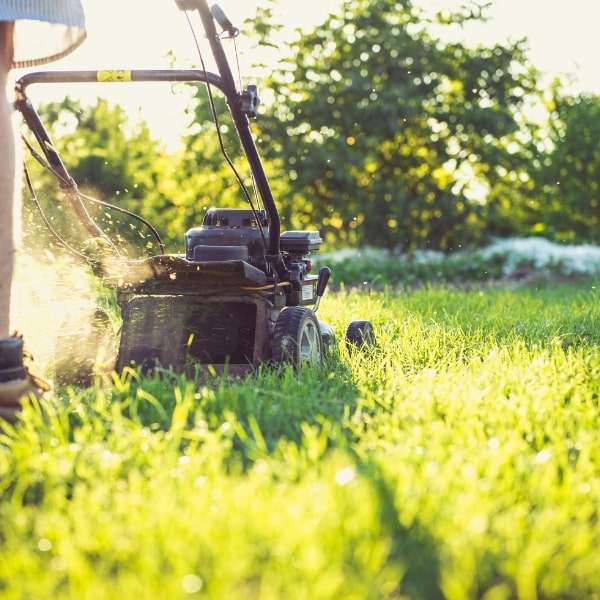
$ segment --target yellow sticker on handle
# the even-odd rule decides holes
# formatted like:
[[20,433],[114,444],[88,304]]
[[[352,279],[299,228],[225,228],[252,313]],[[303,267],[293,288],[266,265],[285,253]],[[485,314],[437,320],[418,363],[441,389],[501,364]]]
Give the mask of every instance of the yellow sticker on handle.
[[131,76],[131,70],[102,70],[97,72],[97,82],[128,82],[132,81]]

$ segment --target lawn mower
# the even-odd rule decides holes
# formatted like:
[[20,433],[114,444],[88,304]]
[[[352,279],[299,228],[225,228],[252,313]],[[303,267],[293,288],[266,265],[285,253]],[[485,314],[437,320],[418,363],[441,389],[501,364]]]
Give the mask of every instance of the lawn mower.
[[[259,99],[255,85],[238,90],[221,40],[235,37],[239,32],[217,5],[210,7],[205,0],[175,0],[179,10],[198,13],[218,72],[207,71],[201,59],[202,69],[70,71],[51,71],[28,73],[16,80],[16,105],[42,152],[29,148],[57,179],[62,197],[87,232],[90,242],[84,254],[103,284],[115,290],[122,319],[115,367],[117,371],[139,366],[145,371],[163,367],[183,372],[200,367],[233,375],[246,373],[266,362],[291,364],[320,363],[325,353],[337,343],[332,328],[315,316],[330,277],[330,269],[322,266],[317,275],[311,273],[310,253],[319,250],[322,242],[319,230],[281,231],[279,213],[250,128],[250,120],[256,118]],[[161,253],[142,259],[123,258],[110,236],[87,208],[88,197],[81,193],[66,168],[26,92],[31,84],[87,82],[127,83],[134,82],[189,82],[206,88],[218,133],[219,123],[212,99],[212,90],[216,88],[223,94],[252,176],[255,199],[238,177],[248,206],[241,208],[208,208],[201,223],[184,234],[185,254],[167,254],[160,242]],[[369,320],[351,321],[345,334],[347,342],[355,346],[374,345],[374,330]],[[117,211],[120,207],[102,203]],[[140,217],[157,235],[156,230]]]

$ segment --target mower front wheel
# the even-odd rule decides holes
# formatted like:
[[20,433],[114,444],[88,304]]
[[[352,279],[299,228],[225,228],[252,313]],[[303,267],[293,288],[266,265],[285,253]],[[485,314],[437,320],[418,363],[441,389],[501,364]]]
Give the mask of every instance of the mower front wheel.
[[375,346],[375,333],[372,324],[368,321],[360,320],[351,322],[346,331],[346,342],[352,346],[356,347]]
[[299,306],[287,307],[282,311],[275,325],[272,343],[272,357],[275,362],[282,363],[290,363],[297,367],[307,364],[321,364],[323,357],[323,345],[318,321],[313,311],[305,307]]

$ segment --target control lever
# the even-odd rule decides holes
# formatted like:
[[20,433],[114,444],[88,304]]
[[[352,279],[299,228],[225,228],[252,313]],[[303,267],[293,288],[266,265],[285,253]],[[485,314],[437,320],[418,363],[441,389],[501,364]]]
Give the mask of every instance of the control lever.
[[[236,37],[239,33],[239,29],[235,27],[227,17],[221,7],[216,4],[209,9],[212,16],[222,29],[228,33],[230,37]],[[192,11],[200,8],[201,0],[174,0],[179,9],[183,11]]]
[[313,307],[313,312],[316,313],[318,309],[321,299],[325,292],[325,290],[331,274],[331,269],[326,266],[322,266],[319,270],[316,289],[316,299],[315,303]]
[[233,25],[219,5],[215,4],[211,8],[211,13],[213,17],[221,27],[225,31],[233,38],[239,35],[239,29],[233,26]]

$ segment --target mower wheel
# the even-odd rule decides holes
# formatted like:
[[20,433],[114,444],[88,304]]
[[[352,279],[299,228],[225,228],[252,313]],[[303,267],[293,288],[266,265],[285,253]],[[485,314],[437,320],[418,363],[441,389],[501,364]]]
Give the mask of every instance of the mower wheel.
[[275,362],[284,363],[290,363],[297,367],[306,364],[321,364],[323,356],[323,345],[318,321],[312,310],[301,306],[287,307],[282,311],[275,325],[272,343],[272,357]]
[[375,346],[375,335],[373,327],[369,321],[361,320],[357,321],[352,321],[348,327],[346,333],[346,340],[348,344],[356,347],[371,346]]

